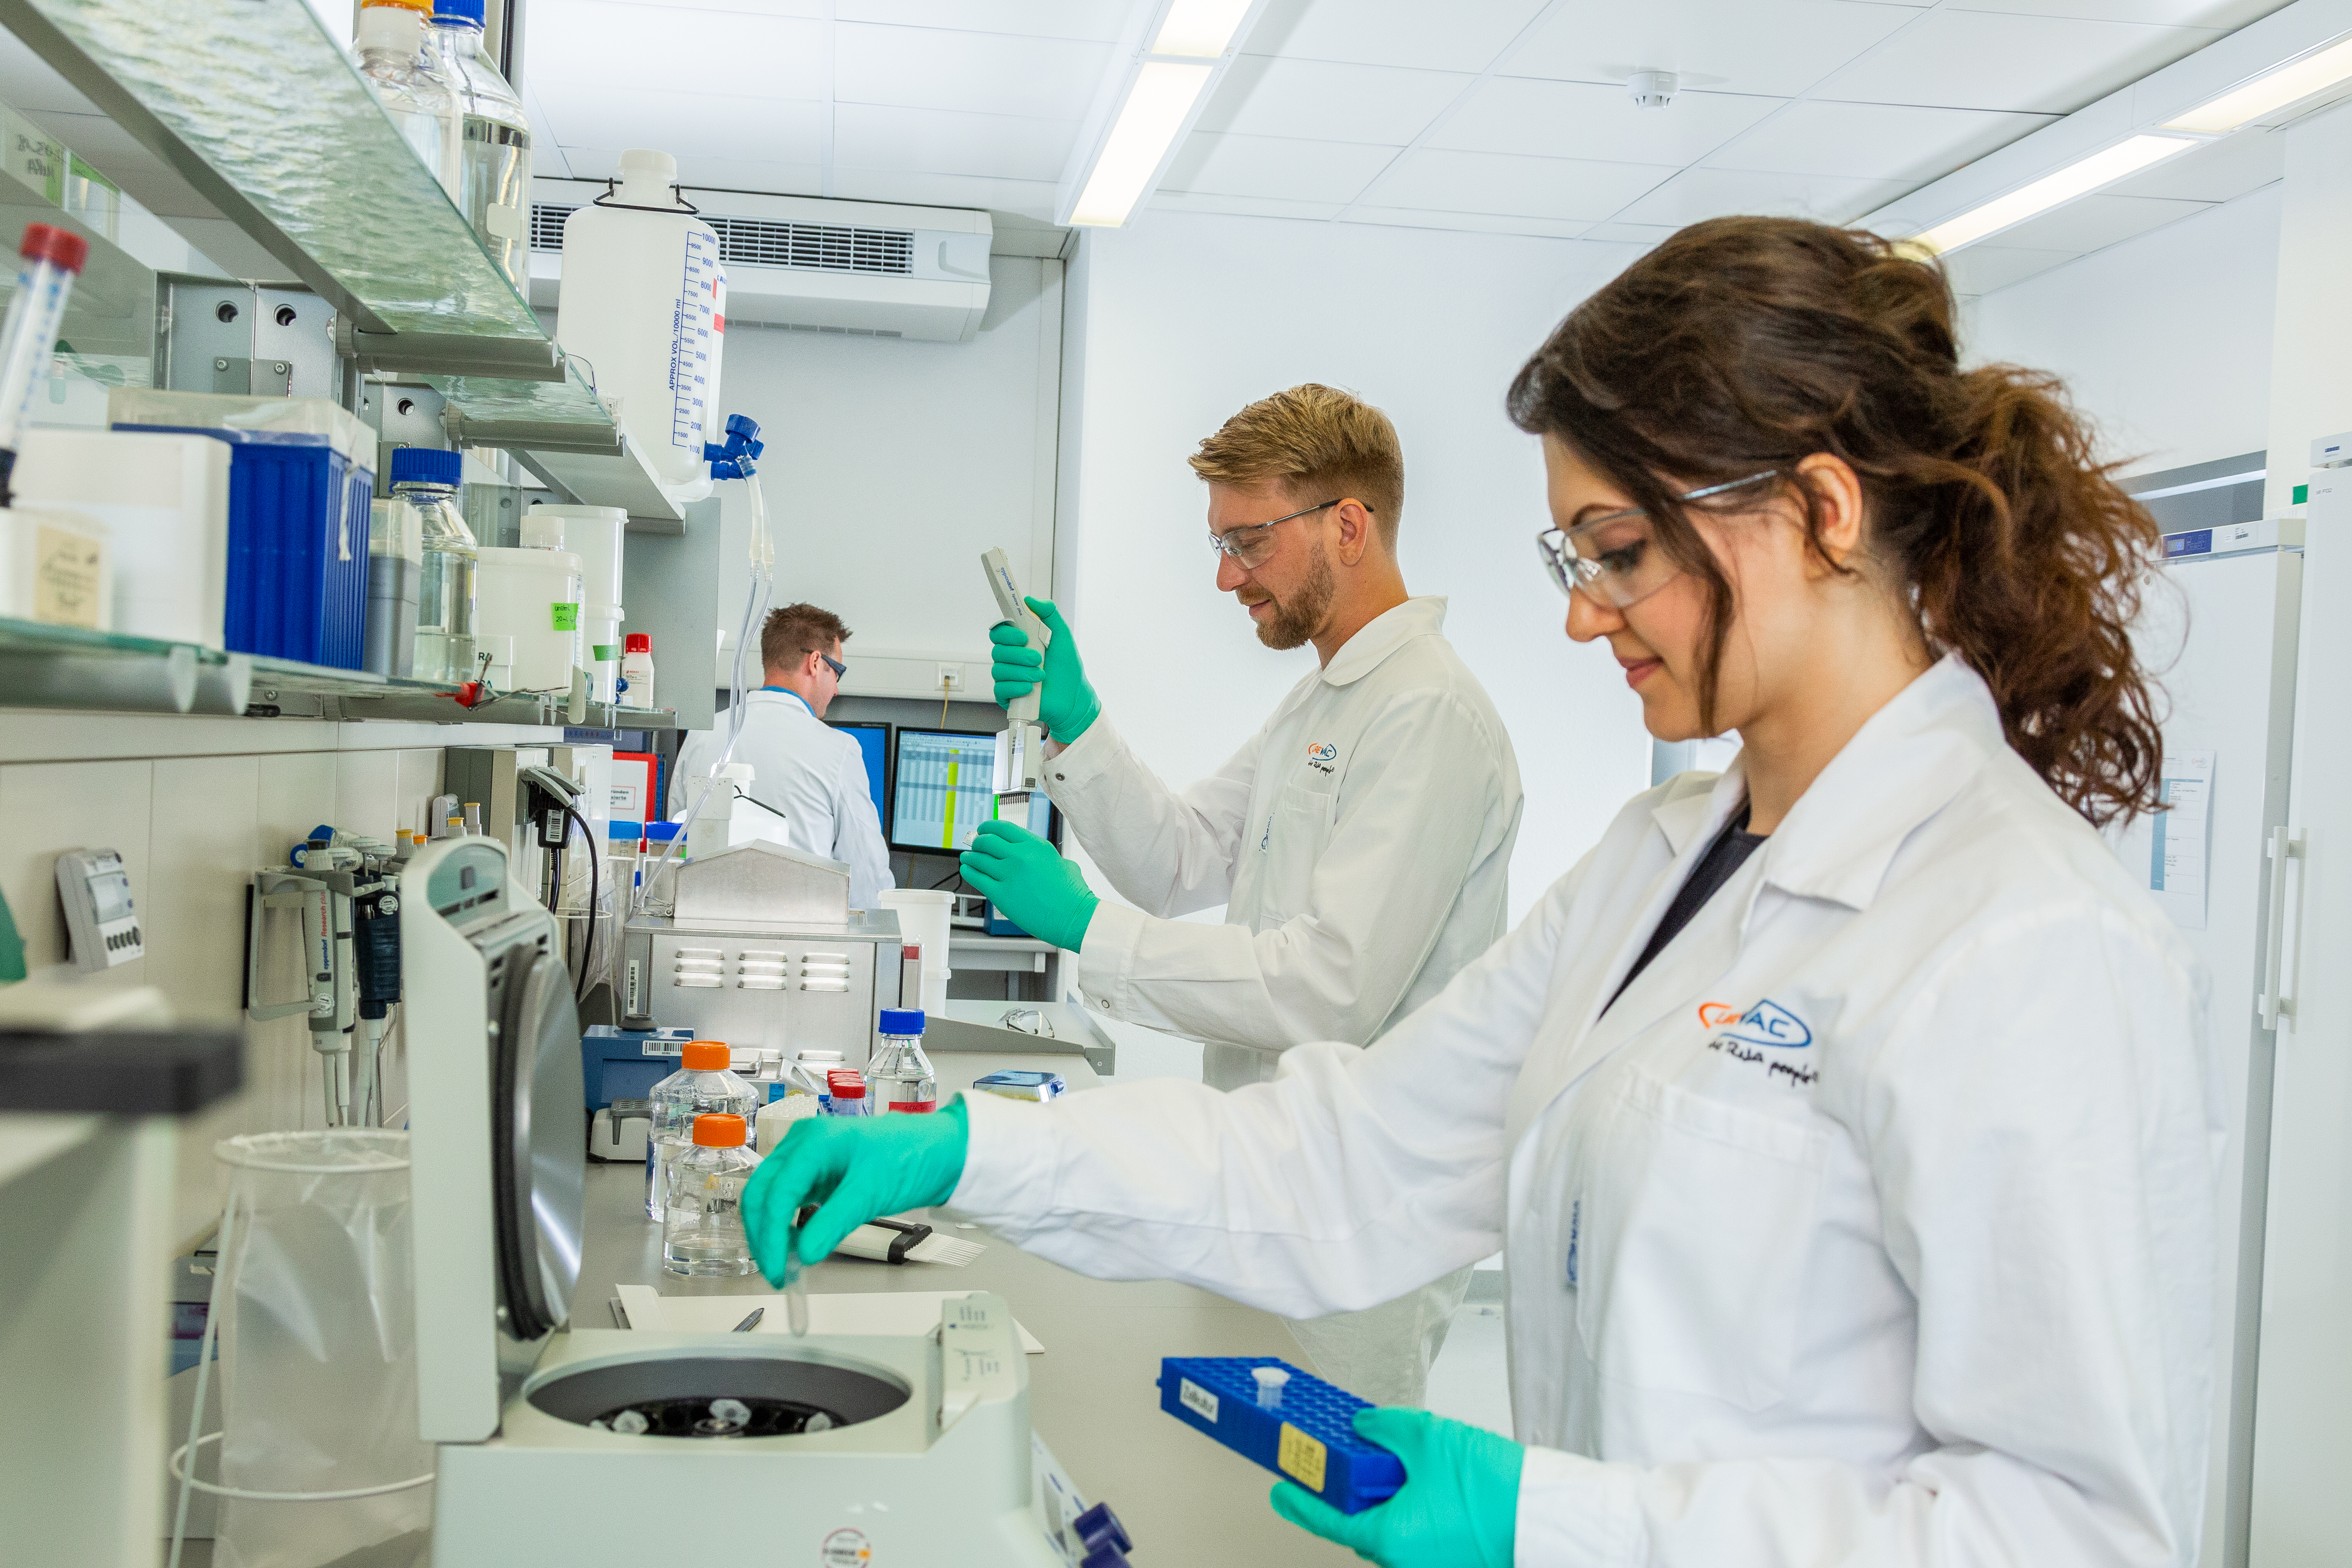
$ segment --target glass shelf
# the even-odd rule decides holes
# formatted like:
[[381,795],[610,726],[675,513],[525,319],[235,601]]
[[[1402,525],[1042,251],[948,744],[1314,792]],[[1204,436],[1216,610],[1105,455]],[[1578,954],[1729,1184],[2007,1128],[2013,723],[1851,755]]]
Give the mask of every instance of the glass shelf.
[[[233,17],[218,6],[137,0],[0,0],[0,23],[142,141],[362,332],[542,345],[549,340],[524,297],[488,258],[470,226],[403,138],[307,0],[241,0]],[[621,445],[614,423],[578,370],[564,365],[560,378],[542,381],[459,375],[430,378],[492,444],[612,453]],[[463,354],[468,365],[533,357],[488,351]]]
[[589,701],[579,718],[571,716],[564,693],[516,693],[496,696],[469,709],[458,704],[455,686],[240,654],[140,637],[0,617],[0,707],[60,708],[129,712],[237,714],[257,717],[655,730],[678,729],[676,712]]

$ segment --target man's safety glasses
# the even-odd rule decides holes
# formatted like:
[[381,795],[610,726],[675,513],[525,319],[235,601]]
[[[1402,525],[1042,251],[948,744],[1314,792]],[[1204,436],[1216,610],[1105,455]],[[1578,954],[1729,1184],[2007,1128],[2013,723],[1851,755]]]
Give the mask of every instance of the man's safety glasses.
[[[1562,595],[1581,591],[1598,605],[1624,609],[1656,593],[1682,571],[1655,543],[1650,515],[1637,508],[1599,516],[1568,530],[1549,529],[1537,537],[1539,556]],[[1721,484],[1693,489],[1675,498],[1686,503],[1735,490],[1775,478],[1777,468]]]
[[1263,523],[1244,526],[1209,535],[1210,547],[1220,555],[1231,557],[1245,571],[1264,563],[1271,552],[1274,542],[1271,531],[1281,523],[1340,504],[1343,498],[1334,498]]
[[837,680],[845,678],[846,667],[845,663],[836,659],[828,654],[819,651],[818,656],[832,671]]

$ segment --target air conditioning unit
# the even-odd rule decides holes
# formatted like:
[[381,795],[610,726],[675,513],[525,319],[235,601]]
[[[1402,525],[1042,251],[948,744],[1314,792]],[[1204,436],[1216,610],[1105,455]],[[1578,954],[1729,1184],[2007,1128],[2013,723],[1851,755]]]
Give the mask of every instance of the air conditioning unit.
[[[989,300],[992,224],[986,212],[688,189],[683,194],[719,235],[727,284],[727,317],[730,321],[835,334],[962,342],[973,340]],[[563,219],[604,193],[604,182],[538,178],[532,187],[530,301],[534,307],[560,309]]]

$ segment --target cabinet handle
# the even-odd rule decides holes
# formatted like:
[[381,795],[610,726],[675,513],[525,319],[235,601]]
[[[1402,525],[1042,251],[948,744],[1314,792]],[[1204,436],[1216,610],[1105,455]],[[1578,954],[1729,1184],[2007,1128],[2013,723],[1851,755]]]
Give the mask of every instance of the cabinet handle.
[[2283,931],[2287,860],[2302,858],[2304,847],[2303,839],[2284,826],[2272,827],[2265,851],[2269,864],[2269,884],[2263,933],[2263,971],[2265,987],[2258,1000],[2258,1013],[2263,1028],[2274,1031],[2282,1018],[2293,1018],[2294,1001],[2281,994],[2282,975],[2284,942]]

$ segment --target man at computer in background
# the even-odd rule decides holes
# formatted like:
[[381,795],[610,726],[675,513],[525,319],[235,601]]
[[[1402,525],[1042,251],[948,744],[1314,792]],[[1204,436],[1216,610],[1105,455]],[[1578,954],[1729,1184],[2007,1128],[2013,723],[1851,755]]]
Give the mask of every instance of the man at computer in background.
[[[794,604],[772,611],[760,634],[764,685],[747,694],[742,731],[732,761],[751,764],[751,798],[781,816],[792,847],[845,862],[851,868],[850,906],[877,909],[880,893],[894,885],[861,748],[853,737],[821,722],[846,669],[841,652],[850,632],[836,615],[809,604]],[[682,746],[667,798],[670,817],[679,818],[692,803],[698,781],[709,773],[725,744],[726,717],[721,713],[712,731],[693,732]]]
[[[1347,394],[1309,383],[1250,405],[1203,442],[1190,464],[1206,483],[1218,590],[1233,594],[1270,649],[1314,645],[1318,662],[1216,775],[1177,792],[1160,781],[1115,732],[1083,673],[1074,634],[1051,603],[1029,601],[1053,633],[1041,662],[1009,624],[993,627],[995,698],[1008,703],[1043,679],[1040,717],[1048,732],[1045,788],[1089,856],[1131,907],[1097,900],[1078,869],[1046,843],[1008,823],[986,822],[961,860],[966,879],[1023,929],[1078,953],[1079,982],[1091,1010],[1203,1040],[1205,1081],[1226,1089],[1271,1078],[1289,1046],[1331,1038],[1369,1047],[1505,932],[1507,871],[1523,803],[1512,745],[1486,692],[1441,634],[1445,600],[1408,596],[1395,552],[1404,489],[1402,447],[1387,416]],[[1378,1404],[1420,1404],[1429,1366],[1468,1283],[1467,1269],[1383,1307],[1290,1325],[1321,1372]],[[1223,926],[1171,919],[1223,903]]]

